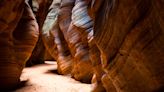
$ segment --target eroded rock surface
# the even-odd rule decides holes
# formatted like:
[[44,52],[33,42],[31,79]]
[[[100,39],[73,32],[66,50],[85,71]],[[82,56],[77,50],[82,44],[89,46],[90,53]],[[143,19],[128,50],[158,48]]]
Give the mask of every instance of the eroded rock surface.
[[18,84],[19,84],[19,80],[21,73],[21,72],[24,67],[26,62],[29,58],[31,54],[33,49],[36,44],[38,37],[38,26],[36,22],[36,20],[29,5],[22,0],[10,1],[9,1],[4,0],[0,2],[0,46],[0,89],[2,90],[10,89],[14,87]]
[[[56,59],[58,63],[58,69],[61,74],[64,74],[71,73],[74,78],[78,80],[80,80],[84,82],[88,82],[91,80],[92,76],[92,65],[89,56],[89,52],[88,39],[87,39],[89,31],[90,31],[93,24],[87,22],[92,22],[91,20],[87,20],[85,25],[85,22],[81,23],[82,21],[80,20],[84,20],[86,19],[81,19],[87,17],[87,18],[90,16],[84,16],[87,15],[87,3],[85,3],[85,1],[66,0],[62,0],[61,3],[59,2],[60,8],[56,11],[54,10],[58,9],[55,5],[58,5],[54,3],[54,7],[52,7],[52,9],[49,13],[45,22],[45,24],[43,28],[43,32],[44,36],[43,35],[45,45],[46,47],[50,52],[53,57],[56,58]],[[78,10],[78,9],[82,9],[80,7],[82,7],[86,10],[80,11],[86,15],[79,17],[81,18],[75,18],[79,16],[80,15],[76,15]],[[77,26],[74,24],[75,22],[79,24]],[[81,5],[78,7],[79,2]],[[76,4],[77,4],[77,6],[73,6]],[[71,21],[74,19],[75,19],[73,22]],[[74,14],[72,11],[73,8]],[[58,11],[60,12],[58,13],[57,11]]]
[[[83,82],[90,82],[92,78],[93,89],[92,92],[155,92],[163,91],[164,83],[164,33],[164,1],[162,0],[154,1],[156,0],[137,0],[139,1],[131,0],[53,0],[52,4],[47,0],[38,0],[40,9],[39,7],[38,13],[35,12],[37,17],[40,31],[40,36],[38,42],[43,40],[44,46],[36,43],[38,35],[38,26],[29,6],[24,4],[24,1],[8,1],[2,0],[0,3],[0,29],[1,27],[0,36],[0,65],[5,66],[0,68],[0,72],[7,74],[5,75],[0,75],[0,78],[9,77],[4,80],[0,79],[4,85],[1,87],[14,86],[18,81],[25,62],[28,60],[33,50],[34,46],[39,47],[41,46],[46,48],[46,49],[55,60],[57,60],[58,68],[58,72],[61,74],[71,74],[72,77]],[[30,57],[37,60],[37,56],[43,56],[44,52],[40,51],[33,51],[34,57]],[[9,3],[13,3],[11,5],[9,8]],[[40,48],[38,49],[44,50],[44,48]],[[8,68],[14,68],[11,70]]]
[[[96,15],[95,26],[94,30],[95,32],[95,40],[98,47],[101,53],[101,58],[103,67],[105,72],[112,83],[117,92],[150,92],[157,91],[163,88],[164,84],[164,74],[163,76],[164,71],[163,66],[164,68],[164,49],[163,45],[164,43],[163,16],[162,12],[164,11],[162,8],[164,2],[161,0],[157,1],[151,0],[137,0],[139,1],[131,0],[104,0],[104,2],[99,9]],[[107,84],[109,83],[104,83]],[[109,91],[111,90],[106,90]]]

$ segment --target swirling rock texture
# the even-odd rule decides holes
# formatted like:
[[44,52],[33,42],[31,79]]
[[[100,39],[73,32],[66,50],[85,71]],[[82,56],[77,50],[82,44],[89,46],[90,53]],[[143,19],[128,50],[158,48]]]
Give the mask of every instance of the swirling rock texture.
[[[66,57],[64,62],[60,61],[61,62],[60,65],[67,67],[71,67],[71,71],[68,73],[71,73],[73,67],[74,57],[71,53],[71,49],[69,48],[68,39],[67,31],[71,22],[71,12],[74,5],[75,0],[61,0],[60,11],[59,10],[58,22],[59,30],[60,28],[62,35],[63,33],[63,38],[64,38],[67,45],[68,50],[67,53],[67,59]],[[68,64],[63,64],[67,62],[68,62]]]
[[[87,25],[88,20],[87,19],[86,24],[82,21],[80,19],[84,17],[85,18],[85,16],[88,13],[81,11],[81,12],[85,14],[85,15],[80,17],[81,18],[76,18],[76,20],[80,21],[76,23],[78,23],[83,22],[80,26],[79,24],[77,28],[72,21],[77,15],[76,16],[75,12],[72,12],[73,7],[75,7],[74,4],[79,4],[79,2],[82,2],[81,6],[74,8],[74,11],[75,11],[79,8],[80,10],[80,7],[84,6],[83,10],[84,9],[86,9],[85,3],[81,1],[69,0],[62,0],[61,2],[59,14],[57,13],[58,9],[59,8],[55,7],[55,3],[54,6],[50,11],[48,15],[43,28],[44,40],[45,45],[48,50],[53,57],[57,60],[58,66],[58,70],[60,74],[67,74],[71,72],[72,75],[75,79],[80,80],[84,82],[87,82],[91,80],[92,76],[92,67],[91,62],[89,58],[89,52],[88,47],[87,36],[81,34],[83,29],[85,31],[87,28],[89,31],[90,25]],[[81,28],[79,27],[83,25],[85,26]],[[73,14],[75,15],[73,17],[72,13]],[[85,19],[81,19],[84,20],[86,20]]]
[[32,54],[30,58],[27,63],[27,66],[31,66],[35,64],[39,64],[44,63],[45,58],[44,58],[46,51],[46,50],[43,43],[42,36],[42,32],[41,32],[43,25],[44,22],[48,13],[48,10],[52,2],[52,0],[29,0],[29,2],[32,2],[32,6],[31,7],[33,8],[35,15],[35,16],[37,20],[37,22],[39,26],[39,40],[37,41],[37,45],[36,45]]
[[90,39],[89,46],[90,47],[89,50],[90,57],[92,64],[93,68],[93,72],[94,74],[92,80],[93,89],[92,92],[104,92],[105,90],[105,89],[102,83],[102,77],[105,73],[103,70],[101,61],[100,52],[96,44],[95,43],[94,39]]
[[[101,55],[101,59],[104,70],[106,74],[103,77],[103,82],[105,86],[107,92],[160,92],[164,91],[163,89],[164,85],[164,46],[164,5],[163,7],[164,1],[162,0],[136,0],[138,1],[132,0],[103,0],[102,4],[99,8],[96,13],[94,29],[95,35],[94,33],[94,38],[98,48],[99,48]],[[112,83],[107,83],[109,79]],[[113,91],[109,90],[110,86]]]
[[[89,32],[88,36],[89,50],[90,57],[92,64],[93,68],[93,72],[94,74],[92,78],[92,84],[93,88],[92,92],[104,92],[106,91],[105,87],[107,86],[103,84],[104,80],[105,77],[103,77],[105,73],[102,66],[101,58],[101,54],[99,49],[96,44],[94,37],[95,31],[94,33],[94,29],[93,29]],[[96,13],[97,15],[97,12],[100,6],[103,1],[104,0],[92,0],[92,2],[89,2],[88,6],[87,10],[88,8],[88,14],[92,19],[94,23],[96,21],[95,16]],[[109,85],[110,81],[111,80],[105,80],[105,84],[108,83]],[[112,92],[112,89],[109,90]],[[107,88],[109,88],[108,86]],[[109,82],[106,82],[107,81]]]
[[[42,31],[43,37],[42,37],[46,48],[50,53],[57,61],[58,65],[58,72],[61,74],[67,74],[71,72],[72,75],[75,79],[80,80],[84,82],[88,82],[91,80],[92,76],[92,65],[89,56],[89,50],[88,41],[87,36],[88,38],[88,33],[91,31],[93,23],[91,19],[87,14],[87,3],[84,2],[86,1],[64,0],[58,2],[58,0],[54,0],[52,6],[50,7],[50,11],[47,17]],[[79,18],[77,16],[81,15]],[[60,4],[60,8],[59,10],[59,6]],[[82,11],[81,9],[82,6]]]
[[73,67],[72,72],[72,76],[76,79],[85,82],[89,82],[91,80],[93,73],[92,68],[93,68],[89,57],[89,53],[88,36],[89,32],[91,31],[93,26],[93,22],[89,15],[88,16],[87,5],[88,3],[84,0],[75,0],[74,6],[72,10],[72,14],[71,19],[72,20],[69,27],[67,31],[67,39],[68,45],[71,50],[71,52],[74,57]]
[[[81,1],[69,0],[62,0],[61,2],[59,14],[58,13],[59,7],[57,3],[52,4],[52,6],[45,22],[43,29],[43,35],[44,43],[46,47],[52,56],[57,60],[58,66],[58,72],[61,74],[67,74],[71,72],[72,75],[75,79],[80,80],[84,82],[87,82],[91,80],[92,76],[92,67],[91,62],[89,58],[89,48],[87,39],[87,35],[90,30],[93,23],[91,24],[92,21],[88,19],[84,22],[82,21],[86,19],[85,17],[89,18],[88,17],[90,16],[86,16],[87,14],[87,6],[83,0],[83,2]],[[80,14],[84,14],[79,18],[77,18],[78,15],[77,11],[79,12],[83,12]],[[79,24],[77,28],[74,24],[75,21],[77,25],[78,24]],[[82,10],[79,11],[80,7],[83,7]],[[78,5],[78,4],[81,3],[82,2],[79,8]],[[74,11],[72,12],[73,7],[74,7]],[[74,4],[77,4],[77,5],[77,6],[74,6]],[[74,22],[71,21],[74,20]],[[55,0],[53,1],[56,2]]]
[[26,3],[22,0],[1,0],[0,3],[0,48],[0,89],[3,90],[10,89],[14,87],[18,84],[19,84],[19,78],[21,74],[21,72],[26,62],[29,58],[36,43],[38,39],[38,26],[36,22],[36,20],[30,8],[27,3]]
[[[164,0],[90,0],[54,0],[50,7],[51,0],[38,0],[40,9],[36,15],[38,20],[39,28],[30,7],[21,0],[10,1],[5,0],[1,0],[0,3],[0,59],[0,89],[12,88],[18,84],[19,84],[19,78],[24,65],[31,55],[34,47],[44,50],[45,49],[38,47],[44,45],[36,45],[38,38],[38,30],[40,29],[40,42],[43,42],[46,49],[57,62],[58,66],[58,72],[61,74],[71,74],[72,77],[83,82],[88,82],[92,80],[93,88],[92,92],[163,92],[164,90],[164,43]],[[32,59],[38,59],[44,52],[35,51],[41,54],[36,53]]]
[[58,68],[57,68],[59,73],[62,74],[69,74],[71,72],[72,64],[72,57],[70,53],[69,49],[65,40],[64,37],[63,33],[62,33],[60,28],[59,26],[59,22],[58,18],[59,14],[59,11],[61,0],[54,0],[51,6],[50,7],[50,12],[49,12],[47,17],[44,23],[43,29],[42,32],[43,35],[42,36],[44,43],[46,48],[53,57],[53,58],[57,60]]

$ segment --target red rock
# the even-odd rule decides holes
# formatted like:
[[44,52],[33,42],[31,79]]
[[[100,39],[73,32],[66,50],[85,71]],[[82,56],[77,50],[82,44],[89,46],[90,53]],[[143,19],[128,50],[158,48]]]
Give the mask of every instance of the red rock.
[[38,39],[38,26],[36,22],[36,20],[32,12],[30,7],[26,4],[25,4],[23,0],[19,0],[13,1],[11,0],[9,1],[4,0],[0,2],[1,7],[0,10],[0,24],[1,24],[5,26],[0,26],[1,30],[0,35],[0,73],[1,73],[0,78],[0,89],[3,90],[10,89],[16,86],[19,84],[19,80],[21,73],[21,72],[24,67],[26,62],[29,58],[35,46]]

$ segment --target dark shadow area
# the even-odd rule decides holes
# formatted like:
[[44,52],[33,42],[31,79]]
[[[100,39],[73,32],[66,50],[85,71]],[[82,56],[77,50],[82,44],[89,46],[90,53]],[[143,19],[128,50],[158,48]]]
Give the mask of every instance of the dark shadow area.
[[[82,82],[80,83],[91,84],[91,79],[90,81],[82,80],[75,80],[80,82]],[[72,75],[71,78],[75,79]]]
[[27,84],[29,80],[25,80],[23,81],[22,81],[15,87],[11,89],[5,90],[0,90],[0,92],[13,92],[17,90],[18,89],[20,89],[24,87],[29,86]]
[[25,81],[21,81],[15,89],[12,90],[14,90],[19,89],[23,87],[27,86],[27,84],[29,80],[23,80]]
[[58,69],[51,69],[53,70],[49,70],[44,73],[51,73],[59,75],[63,75],[61,74],[59,74],[57,70]]
[[[49,70],[44,73],[48,74],[50,73],[53,74],[61,75],[63,74],[59,74],[57,70],[58,69],[51,69],[53,70]],[[91,81],[81,80],[75,80],[81,82],[82,83],[89,84],[91,84]],[[70,77],[74,79],[74,77],[69,74],[68,75],[72,76]],[[66,76],[65,74],[64,76]]]
[[[29,68],[33,67],[34,68],[44,66],[48,66],[46,65],[51,66],[52,64],[45,63],[43,64],[37,64],[29,67],[25,67],[25,68]],[[55,66],[55,65],[54,64],[54,66]]]
[[[25,67],[30,67],[41,64],[45,64],[45,62],[41,60],[33,61],[28,60],[26,63]],[[37,62],[37,63],[36,64],[36,62]]]
[[153,92],[164,92],[164,86],[163,86],[158,89]]

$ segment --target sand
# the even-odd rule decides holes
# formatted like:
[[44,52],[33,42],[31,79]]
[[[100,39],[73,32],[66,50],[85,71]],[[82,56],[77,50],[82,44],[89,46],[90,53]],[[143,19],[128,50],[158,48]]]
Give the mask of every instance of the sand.
[[70,75],[61,75],[57,74],[56,68],[57,70],[57,64],[54,62],[52,62],[46,61],[46,64],[37,65],[32,67],[26,68],[24,69],[22,74],[21,77],[21,81],[27,81],[25,85],[26,86],[24,86],[20,88],[15,90],[14,92],[91,92],[91,84],[88,84],[82,83],[71,78]]

